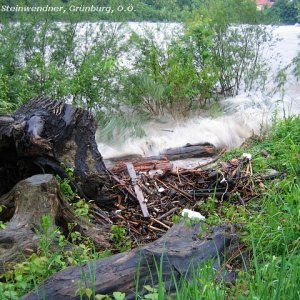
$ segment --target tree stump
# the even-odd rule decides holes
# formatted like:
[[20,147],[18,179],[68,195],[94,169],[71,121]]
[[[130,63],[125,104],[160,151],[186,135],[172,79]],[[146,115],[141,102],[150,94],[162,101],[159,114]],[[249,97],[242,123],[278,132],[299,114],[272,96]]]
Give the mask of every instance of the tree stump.
[[55,101],[45,97],[35,97],[16,111],[10,116],[0,116],[0,196],[7,192],[18,182],[33,175],[41,173],[48,173],[57,174],[62,177],[67,176],[62,166],[74,168],[75,180],[73,188],[82,196],[88,199],[96,199],[101,200],[103,183],[107,180],[106,168],[101,155],[98,150],[95,139],[95,135],[97,124],[91,112],[59,101]]
[[44,175],[36,175],[20,182],[10,191],[0,198],[0,204],[6,207],[0,216],[2,220],[8,221],[5,229],[0,230],[0,273],[8,267],[9,263],[18,261],[24,259],[24,256],[30,255],[37,250],[38,242],[38,236],[36,232],[36,228],[40,228],[41,219],[43,215],[49,215],[56,225],[60,226],[66,232],[68,223],[76,224],[75,229],[83,235],[90,238],[98,249],[103,249],[109,247],[108,236],[108,229],[104,226],[100,227],[92,224],[86,220],[75,215],[71,205],[61,196],[58,183],[54,176],[49,173]]

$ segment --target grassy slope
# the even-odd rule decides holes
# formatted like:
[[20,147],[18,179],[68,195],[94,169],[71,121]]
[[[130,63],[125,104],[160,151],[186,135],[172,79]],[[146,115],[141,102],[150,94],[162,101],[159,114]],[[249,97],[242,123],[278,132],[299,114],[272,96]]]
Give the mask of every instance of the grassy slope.
[[[258,213],[252,215],[247,224],[245,238],[251,246],[253,250],[253,256],[252,267],[255,272],[251,275],[251,271],[243,276],[245,280],[247,289],[240,289],[237,293],[241,299],[245,298],[270,299],[300,299],[300,294],[299,290],[300,282],[300,176],[300,117],[279,122],[273,129],[268,139],[261,143],[254,143],[249,149],[255,156],[253,163],[257,170],[264,168],[271,167],[283,173],[285,177],[280,180],[271,181],[268,185],[265,193],[260,200]],[[268,158],[263,158],[261,154],[261,150],[267,150],[270,154]]]

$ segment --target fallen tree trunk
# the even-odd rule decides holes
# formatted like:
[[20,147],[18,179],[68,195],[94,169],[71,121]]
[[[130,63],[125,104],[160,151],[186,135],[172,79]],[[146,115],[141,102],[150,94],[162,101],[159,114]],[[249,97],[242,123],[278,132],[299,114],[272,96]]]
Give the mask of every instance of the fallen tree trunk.
[[186,146],[166,149],[156,156],[143,157],[140,155],[129,155],[111,158],[105,160],[106,164],[110,170],[114,173],[119,173],[126,170],[126,162],[132,162],[136,171],[146,172],[152,170],[158,170],[167,171],[172,169],[173,165],[170,161],[187,159],[192,158],[196,158],[213,157],[218,154],[218,150],[211,144],[207,143],[201,144],[187,144]]
[[[47,299],[54,299],[59,300],[68,299],[81,299],[79,289],[90,288],[95,290],[95,294],[109,294],[115,291],[120,291],[126,293],[126,299],[135,299],[137,289],[140,295],[146,294],[145,285],[157,286],[159,280],[158,275],[158,271],[161,265],[162,271],[162,279],[167,288],[174,289],[174,278],[177,282],[184,277],[189,278],[195,270],[199,263],[204,263],[211,260],[215,268],[219,269],[224,257],[230,249],[230,245],[232,244],[236,237],[230,226],[219,226],[210,228],[208,232],[203,232],[199,223],[194,223],[188,226],[184,221],[173,226],[163,237],[156,241],[143,247],[119,254],[114,255],[108,258],[89,263],[82,266],[70,267],[55,274],[49,278],[33,291],[21,298],[24,300]],[[138,279],[138,287],[136,288],[137,281]]]
[[138,154],[126,155],[124,156],[114,157],[107,159],[109,162],[114,163],[121,161],[125,162],[140,161],[163,160],[174,160],[190,158],[207,157],[211,157],[217,154],[217,150],[212,144],[208,143],[200,143],[198,144],[187,144],[181,147],[169,148],[159,153],[159,155],[154,156],[144,157]]
[[95,139],[95,135],[97,124],[91,113],[86,110],[61,102],[52,100],[46,97],[37,97],[32,99],[16,111],[10,116],[0,116],[0,196],[7,192],[18,182],[33,175],[41,173],[48,173],[57,174],[61,177],[68,177],[63,167],[69,167],[74,169],[75,179],[73,183],[73,188],[83,197],[90,199],[100,199],[104,192],[102,188],[107,178],[106,169],[101,154],[99,153]]
[[[38,235],[36,229],[41,230],[41,216],[48,215],[56,225],[61,227],[62,232],[68,235],[68,224],[75,224],[75,230],[79,232],[84,236],[89,237],[94,243],[97,249],[103,249],[109,247],[108,236],[108,228],[105,226],[97,226],[76,215],[71,205],[61,196],[58,183],[52,174],[46,174],[44,175],[36,175],[20,182],[10,191],[6,194],[0,197],[0,205],[6,207],[0,216],[2,220],[9,221],[4,229],[0,230],[0,273],[9,268],[10,263],[22,260],[26,256],[30,255],[37,250],[38,242]],[[56,246],[54,242],[53,247]]]
[[[164,172],[172,170],[173,166],[173,165],[170,161],[163,159],[165,160],[146,160],[136,161],[132,162],[133,165],[136,171],[141,172],[146,172],[158,170]],[[124,161],[119,161],[109,170],[115,174],[120,173],[126,170],[127,169],[126,164]]]
[[208,143],[201,143],[199,144],[188,144],[182,147],[172,148],[167,149],[161,153],[161,156],[165,157],[169,160],[175,160],[191,158],[210,157],[211,157],[217,154],[217,150],[212,144]]

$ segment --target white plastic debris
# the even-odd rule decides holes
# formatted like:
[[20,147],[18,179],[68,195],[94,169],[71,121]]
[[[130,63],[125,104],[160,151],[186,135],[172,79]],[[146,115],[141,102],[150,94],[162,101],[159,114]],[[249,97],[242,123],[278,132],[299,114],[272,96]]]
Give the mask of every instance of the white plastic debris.
[[252,160],[252,154],[248,153],[243,153],[242,156],[243,158],[247,158],[248,160]]
[[183,209],[182,214],[183,217],[187,217],[191,219],[193,219],[204,220],[205,218],[201,213],[197,212],[187,209]]
[[166,190],[162,187],[159,187],[158,190],[159,193],[161,193],[165,191]]
[[121,214],[122,210],[116,210],[115,213],[117,214]]

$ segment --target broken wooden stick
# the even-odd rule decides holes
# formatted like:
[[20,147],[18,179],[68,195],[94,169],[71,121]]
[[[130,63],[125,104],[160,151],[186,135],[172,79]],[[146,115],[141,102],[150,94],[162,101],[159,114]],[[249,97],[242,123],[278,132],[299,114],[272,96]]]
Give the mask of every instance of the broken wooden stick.
[[145,199],[144,198],[143,193],[141,189],[137,183],[137,176],[134,168],[132,163],[128,163],[126,164],[128,172],[132,181],[133,186],[134,184],[134,189],[138,200],[144,217],[148,218],[149,217],[149,213],[147,208]]

